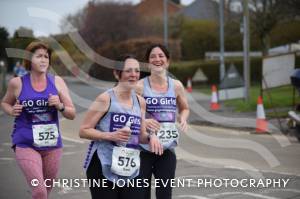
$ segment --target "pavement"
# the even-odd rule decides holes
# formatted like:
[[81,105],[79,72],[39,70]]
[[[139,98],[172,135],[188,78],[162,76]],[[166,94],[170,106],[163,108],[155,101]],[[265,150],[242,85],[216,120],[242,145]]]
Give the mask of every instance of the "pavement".
[[[189,102],[190,106],[191,106],[193,100],[199,105],[204,108],[208,112],[216,116],[220,116],[224,118],[230,118],[234,119],[247,118],[253,121],[248,125],[232,125],[231,123],[227,124],[222,123],[219,121],[211,121],[204,117],[196,117],[196,119],[190,120],[190,123],[198,125],[202,125],[215,126],[227,128],[238,129],[250,131],[254,132],[256,128],[256,122],[255,124],[256,116],[256,111],[250,112],[237,112],[231,107],[227,107],[221,102],[219,102],[220,106],[220,109],[216,111],[210,111],[210,102],[211,98],[209,95],[202,93],[198,91],[194,91],[191,93],[187,93],[189,99],[194,98]],[[287,126],[287,122],[288,118],[277,117],[279,118],[265,118],[271,127],[270,132],[273,133],[280,133],[292,136],[296,135],[295,129],[291,129]],[[265,113],[270,112],[279,111],[277,110],[265,110]],[[285,107],[287,108],[280,109],[288,112],[291,108]],[[191,109],[193,112],[193,107],[190,107]]]

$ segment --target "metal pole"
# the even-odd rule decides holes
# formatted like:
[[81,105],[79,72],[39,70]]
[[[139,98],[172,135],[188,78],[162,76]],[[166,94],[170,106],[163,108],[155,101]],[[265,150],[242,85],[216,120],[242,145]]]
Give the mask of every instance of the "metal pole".
[[168,46],[168,0],[164,0],[163,9],[164,7],[164,44],[167,48]]
[[219,11],[220,19],[220,82],[222,81],[225,75],[225,71],[224,56],[224,0],[220,0]]
[[244,35],[243,41],[244,55],[244,75],[245,89],[244,93],[245,101],[248,102],[249,100],[250,94],[249,96],[250,80],[250,61],[249,57],[250,45],[249,23],[249,15],[248,4],[248,0],[243,0],[243,13]]
[[1,84],[0,91],[0,96],[1,98],[4,93],[6,88],[6,80],[5,82],[6,78],[5,80],[6,76],[6,72],[5,63],[3,60],[0,60],[0,76],[1,74],[0,79]]

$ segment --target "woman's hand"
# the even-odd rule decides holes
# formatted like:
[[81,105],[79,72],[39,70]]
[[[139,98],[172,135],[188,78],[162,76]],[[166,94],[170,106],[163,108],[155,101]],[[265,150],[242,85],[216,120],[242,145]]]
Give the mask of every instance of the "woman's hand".
[[20,115],[22,111],[23,105],[21,105],[19,100],[16,101],[16,102],[12,107],[11,115],[15,117],[16,117]]
[[145,119],[145,121],[146,129],[152,132],[158,132],[160,128],[160,123],[154,119]]
[[128,142],[129,139],[131,134],[131,130],[127,127],[122,127],[124,128],[118,129],[118,130],[111,133],[110,132],[111,137],[110,137],[111,139],[109,140],[116,142]]
[[160,142],[158,138],[155,133],[151,134],[150,137],[149,144],[151,152],[155,153],[157,155],[162,155],[163,153],[163,147]]
[[186,120],[181,118],[179,118],[179,126],[180,128],[183,132],[187,132],[188,125]]
[[58,95],[55,95],[49,94],[48,100],[48,104],[49,106],[53,106],[58,110],[60,110],[63,106],[63,104],[62,104]]

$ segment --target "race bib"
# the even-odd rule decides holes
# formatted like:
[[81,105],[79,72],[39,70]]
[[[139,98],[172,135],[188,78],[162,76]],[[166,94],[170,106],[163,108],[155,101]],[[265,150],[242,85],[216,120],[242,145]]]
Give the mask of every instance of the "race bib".
[[43,124],[39,125],[33,125],[32,128],[33,132],[34,146],[41,147],[45,147],[56,146],[59,134],[58,133],[58,129],[56,124]]
[[116,174],[122,176],[131,176],[136,172],[139,170],[140,166],[140,155],[139,157],[140,152],[139,150],[123,147],[114,147],[113,149],[112,158],[112,162],[111,171]]
[[179,137],[179,133],[177,128],[176,127],[175,123],[160,123],[160,128],[157,134],[157,136],[159,139],[161,143],[164,147],[169,147],[173,141],[177,141]]

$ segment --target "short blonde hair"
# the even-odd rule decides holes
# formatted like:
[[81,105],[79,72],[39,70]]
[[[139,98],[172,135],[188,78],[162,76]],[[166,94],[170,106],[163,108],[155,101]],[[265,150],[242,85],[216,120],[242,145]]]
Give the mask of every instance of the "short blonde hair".
[[51,65],[51,57],[52,51],[46,43],[39,41],[33,41],[27,46],[25,50],[28,56],[24,56],[26,57],[23,62],[25,69],[29,71],[31,70],[31,64],[32,54],[36,52],[35,51],[39,49],[43,49],[47,50],[47,51],[49,58],[49,65]]

